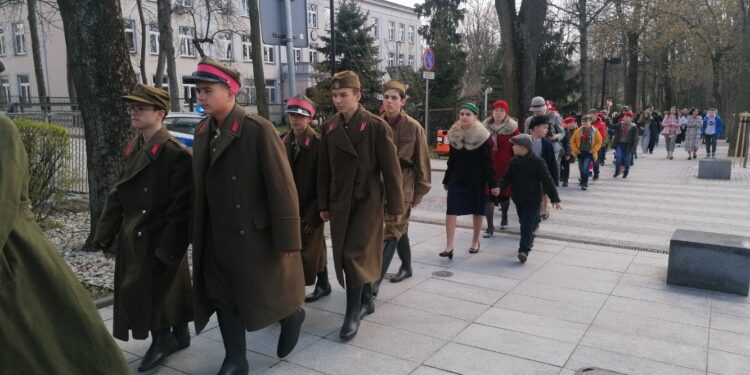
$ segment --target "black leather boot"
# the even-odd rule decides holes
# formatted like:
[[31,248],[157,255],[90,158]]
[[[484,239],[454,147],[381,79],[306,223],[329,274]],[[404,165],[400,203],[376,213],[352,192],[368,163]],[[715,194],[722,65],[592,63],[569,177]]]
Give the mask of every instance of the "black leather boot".
[[305,318],[305,310],[299,307],[294,313],[280,321],[281,329],[277,349],[277,355],[280,359],[286,357],[295,347],[298,341],[301,326]]
[[318,300],[323,297],[330,295],[332,290],[328,277],[327,269],[326,271],[325,269],[317,274],[317,280],[315,288],[313,292],[309,294],[305,297],[305,302],[313,302]]
[[408,234],[405,234],[399,239],[397,247],[398,255],[402,263],[397,274],[390,280],[392,283],[396,283],[402,281],[407,278],[412,277],[411,256],[410,244]]
[[177,349],[180,350],[186,348],[190,346],[190,334],[188,328],[188,324],[182,324],[184,325],[172,326],[172,332],[177,342]]
[[375,297],[378,294],[380,285],[387,272],[396,250],[397,242],[395,238],[390,238],[384,241],[383,254],[381,269],[381,274],[380,279],[373,283],[372,288],[372,293]]
[[159,366],[166,358],[177,350],[177,342],[169,327],[151,331],[152,343],[138,368],[138,372],[146,372]]
[[373,292],[373,283],[363,284],[362,291],[362,299],[360,313],[360,319],[364,318],[364,316],[371,314],[375,311],[375,306]]
[[226,353],[225,358],[217,375],[247,375],[249,372],[249,365],[246,358],[245,328],[241,318],[238,312],[231,309],[219,309],[217,312],[219,327]]
[[360,320],[361,301],[363,288],[362,286],[351,288],[347,288],[346,292],[347,298],[347,305],[345,317],[340,333],[341,340],[347,341],[355,337],[359,328]]

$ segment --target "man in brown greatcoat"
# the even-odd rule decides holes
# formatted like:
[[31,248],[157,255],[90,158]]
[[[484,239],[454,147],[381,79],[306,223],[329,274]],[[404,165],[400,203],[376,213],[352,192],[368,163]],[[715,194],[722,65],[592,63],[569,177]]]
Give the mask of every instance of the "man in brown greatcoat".
[[301,256],[300,222],[297,192],[283,146],[272,123],[259,116],[247,113],[235,100],[240,87],[240,76],[237,71],[205,57],[193,75],[183,80],[196,83],[198,102],[209,116],[198,126],[194,139],[194,220],[193,225],[195,309],[196,331],[202,331],[210,317],[216,310],[226,354],[219,374],[247,374],[245,330],[258,330],[277,322],[282,324],[276,355],[284,358],[295,347],[305,312],[300,308],[304,298],[304,283]]
[[332,79],[332,97],[338,113],[322,125],[322,143],[319,170],[318,189],[321,218],[331,221],[331,234],[333,243],[334,261],[338,282],[346,288],[347,298],[346,316],[340,334],[342,339],[349,340],[357,334],[361,316],[374,312],[372,283],[379,279],[381,270],[383,234],[381,230],[384,218],[384,204],[388,214],[393,215],[395,223],[399,223],[404,212],[401,173],[390,127],[381,119],[359,105],[361,97],[359,76],[350,71],[336,73]]
[[330,294],[332,289],[328,277],[326,266],[327,262],[324,226],[319,214],[317,192],[318,162],[320,143],[320,136],[310,125],[316,114],[316,104],[302,95],[288,99],[286,109],[291,130],[282,137],[294,178],[299,198],[300,214],[302,222],[302,260],[306,285],[316,285],[314,291],[305,298],[305,302],[312,302]]
[[164,90],[141,84],[131,94],[122,98],[128,103],[132,122],[138,133],[125,148],[123,173],[111,190],[99,223],[94,241],[103,249],[109,249],[117,236],[113,335],[128,342],[130,330],[134,339],[146,339],[151,331],[152,344],[139,366],[139,371],[147,371],[156,367],[175,351],[190,346],[190,337],[187,324],[193,316],[190,276],[186,254],[190,235],[189,230],[192,176],[192,162],[189,150],[172,137],[162,124],[169,109],[169,94]]
[[380,284],[388,269],[396,250],[402,263],[397,274],[391,278],[391,282],[396,283],[412,276],[410,244],[408,234],[408,220],[412,208],[416,207],[431,188],[431,172],[428,146],[424,128],[417,121],[406,114],[403,109],[406,103],[406,86],[403,82],[392,80],[383,85],[383,111],[382,116],[392,128],[399,161],[402,170],[404,203],[406,213],[401,223],[395,223],[386,216],[384,232],[383,260],[380,279],[373,286],[373,292],[377,296]]

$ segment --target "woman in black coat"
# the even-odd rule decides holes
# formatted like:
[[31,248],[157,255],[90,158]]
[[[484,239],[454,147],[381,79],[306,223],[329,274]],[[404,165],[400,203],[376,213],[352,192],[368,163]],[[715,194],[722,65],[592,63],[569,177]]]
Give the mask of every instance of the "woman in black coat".
[[446,227],[447,241],[444,251],[438,255],[452,259],[453,255],[453,243],[458,215],[473,215],[473,237],[469,253],[477,253],[480,247],[479,236],[484,214],[485,189],[489,188],[493,196],[497,196],[500,192],[494,177],[494,170],[490,153],[489,132],[478,119],[479,111],[478,107],[472,103],[465,103],[460,110],[459,119],[450,129],[447,136],[450,143],[448,164],[443,182],[444,187],[448,192],[446,219]]

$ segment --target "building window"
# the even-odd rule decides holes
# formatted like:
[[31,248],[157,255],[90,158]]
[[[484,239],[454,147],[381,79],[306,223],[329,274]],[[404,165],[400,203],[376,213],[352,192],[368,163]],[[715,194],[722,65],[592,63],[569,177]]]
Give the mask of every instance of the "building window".
[[388,39],[391,40],[395,40],[395,22],[389,21],[388,24]]
[[388,66],[393,66],[394,64],[395,54],[391,52],[388,55]]
[[183,57],[195,57],[195,47],[193,43],[194,28],[190,27],[179,26],[180,50],[180,55]]
[[254,84],[254,79],[245,78],[244,83],[241,89],[241,92],[243,97],[237,100],[242,104],[252,104],[256,103],[256,90]]
[[410,25],[409,27],[408,25],[408,41],[413,44],[415,41],[415,27]]
[[159,47],[159,28],[157,23],[149,23],[149,53],[153,55],[158,55],[160,50]]
[[405,25],[403,24],[399,24],[398,35],[398,40],[403,42],[404,40],[405,42]]
[[372,36],[375,37],[377,39],[379,36],[379,18],[373,18],[372,23],[372,30],[371,28]]
[[29,102],[31,98],[31,92],[29,80],[29,75],[19,75],[17,76],[19,91],[19,96],[22,103]]
[[252,48],[251,37],[248,35],[243,35],[241,36],[242,40],[243,61],[252,61]]
[[[196,86],[195,84],[182,83],[183,97],[183,99],[185,103],[194,103],[197,101]],[[184,81],[184,76],[183,79]]]
[[273,64],[275,64],[275,50],[273,46],[264,46],[263,49],[263,59],[264,63]]
[[14,46],[14,51],[16,55],[26,55],[25,40],[25,25],[21,22],[13,24]]
[[241,16],[249,16],[250,5],[249,4],[249,0],[239,0],[240,4],[239,7]]
[[298,63],[302,62],[302,50],[300,49],[296,49],[295,47],[294,52],[294,60],[297,64]]
[[398,57],[398,66],[403,66],[405,61],[404,60],[404,54],[399,54]]
[[308,4],[307,20],[309,28],[313,28],[317,29],[318,27],[318,9],[319,9],[317,4]]
[[193,0],[175,0],[175,5],[182,7],[188,8],[192,8],[193,6]]
[[266,84],[267,98],[269,103],[277,103],[277,99],[276,82],[275,80],[266,80]]
[[10,94],[11,96],[10,87],[10,82],[6,79],[0,79],[0,103],[4,103],[5,104],[10,103]]
[[0,24],[0,56],[4,56],[6,55],[5,44],[5,39],[4,30],[2,26]]
[[137,44],[135,30],[135,20],[129,19],[124,19],[124,30],[126,38],[126,42],[128,47],[128,49],[131,53],[135,53]]
[[309,62],[314,63],[320,62],[319,61],[319,52],[311,49],[309,52]]
[[410,54],[408,59],[408,65],[413,68],[415,68],[415,56],[412,54]]
[[220,60],[232,61],[234,58],[232,38],[232,34],[228,33],[221,33],[217,35],[218,56]]
[[324,26],[325,30],[330,30],[330,8],[326,8],[328,7],[324,8],[325,13],[324,18],[326,21]]

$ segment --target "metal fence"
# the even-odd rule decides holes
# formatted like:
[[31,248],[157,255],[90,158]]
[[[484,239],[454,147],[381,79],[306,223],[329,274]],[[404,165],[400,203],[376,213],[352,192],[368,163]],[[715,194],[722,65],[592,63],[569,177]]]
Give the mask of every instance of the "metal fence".
[[80,193],[85,194],[89,192],[87,173],[86,148],[83,123],[80,112],[73,111],[71,112],[22,112],[24,113],[11,112],[5,114],[12,118],[24,118],[29,120],[56,124],[66,128],[70,137],[70,147],[71,157],[69,160],[69,169],[72,174],[72,182],[69,189],[73,193]]

